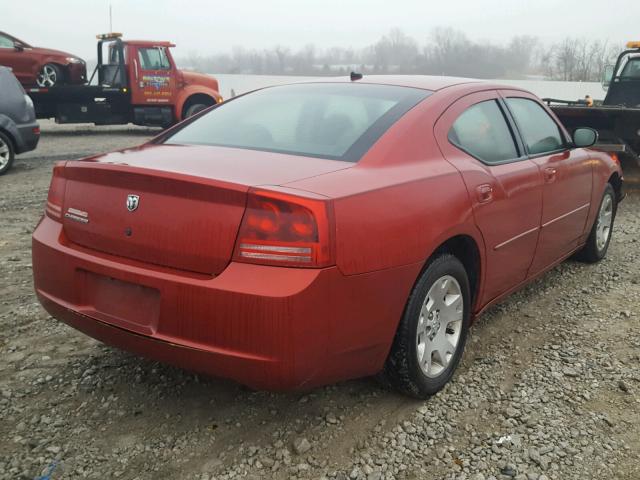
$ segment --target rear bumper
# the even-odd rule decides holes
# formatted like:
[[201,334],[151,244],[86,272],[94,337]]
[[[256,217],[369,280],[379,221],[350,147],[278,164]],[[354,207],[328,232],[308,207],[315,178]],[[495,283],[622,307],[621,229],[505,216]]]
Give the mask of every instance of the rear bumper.
[[30,151],[35,150],[38,144],[40,137],[40,131],[38,122],[33,122],[33,123],[17,126],[17,128],[19,139],[17,142],[16,154],[24,153]]
[[69,243],[59,223],[45,217],[33,234],[33,267],[35,288],[41,303],[52,316],[103,342],[153,359],[210,375],[229,378],[258,389],[279,390],[307,388],[345,379],[374,374],[382,368],[408,293],[421,266],[407,266],[376,273],[346,277],[334,267],[320,270],[276,267],[232,263],[216,278],[158,268],[85,249]]

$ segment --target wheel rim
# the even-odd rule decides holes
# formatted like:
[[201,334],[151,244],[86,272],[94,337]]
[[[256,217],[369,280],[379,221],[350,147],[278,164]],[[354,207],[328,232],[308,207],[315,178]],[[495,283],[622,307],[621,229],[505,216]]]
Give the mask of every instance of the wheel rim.
[[43,87],[51,87],[55,85],[57,81],[57,73],[54,67],[50,65],[45,65],[42,69],[40,73],[37,77],[37,82],[38,86]]
[[9,162],[10,156],[11,154],[10,149],[6,142],[1,138],[0,139],[0,170],[4,168]]
[[464,300],[459,282],[452,276],[446,275],[434,282],[426,296],[421,309],[417,328],[416,343],[417,360],[424,374],[428,377],[433,378],[439,376],[447,369],[459,346],[464,314]]
[[598,214],[596,229],[596,245],[599,251],[602,251],[605,247],[610,237],[613,219],[613,199],[611,194],[607,192],[604,197]]

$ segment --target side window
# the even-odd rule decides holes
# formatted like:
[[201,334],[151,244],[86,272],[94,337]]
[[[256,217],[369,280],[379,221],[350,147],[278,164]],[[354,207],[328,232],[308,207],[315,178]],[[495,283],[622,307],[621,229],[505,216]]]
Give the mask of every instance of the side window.
[[531,99],[512,97],[505,100],[514,117],[529,153],[533,155],[556,151],[564,147],[564,143],[559,127],[543,108],[536,102]]
[[511,130],[499,105],[494,99],[473,105],[466,110],[456,119],[449,132],[449,141],[471,155],[488,164],[496,164],[511,160],[517,159],[519,156]]
[[166,52],[165,48],[157,47],[151,48],[139,48],[138,53],[139,59],[142,70],[169,70],[171,67]]
[[14,41],[11,39],[2,35],[0,35],[0,48],[13,49],[14,47]]
[[640,80],[640,57],[636,57],[630,59],[626,64],[623,69],[620,76],[624,79],[636,80]]

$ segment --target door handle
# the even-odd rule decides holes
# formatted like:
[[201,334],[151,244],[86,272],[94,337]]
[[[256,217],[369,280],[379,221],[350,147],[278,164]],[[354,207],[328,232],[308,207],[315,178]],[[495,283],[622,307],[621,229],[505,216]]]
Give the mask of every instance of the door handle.
[[477,186],[476,191],[479,203],[486,203],[490,202],[493,198],[493,187],[489,184],[484,184]]
[[546,167],[544,171],[544,179],[546,183],[551,183],[555,181],[556,179],[557,169],[553,167]]

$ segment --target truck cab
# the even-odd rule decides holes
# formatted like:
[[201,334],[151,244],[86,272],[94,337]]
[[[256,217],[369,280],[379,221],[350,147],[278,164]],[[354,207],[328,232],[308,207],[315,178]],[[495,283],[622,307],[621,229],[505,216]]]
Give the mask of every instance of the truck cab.
[[222,101],[217,80],[211,76],[178,70],[171,53],[172,43],[163,41],[123,40],[121,34],[111,33],[98,36],[97,53],[97,65],[87,85],[63,86],[52,88],[34,88],[28,90],[34,101],[38,118],[55,118],[58,123],[93,123],[97,125],[132,123],[142,125],[167,127]]
[[614,66],[606,66],[603,81],[603,87],[608,90],[602,105],[623,105],[627,107],[640,107],[640,41],[628,42],[626,51],[621,52]]

